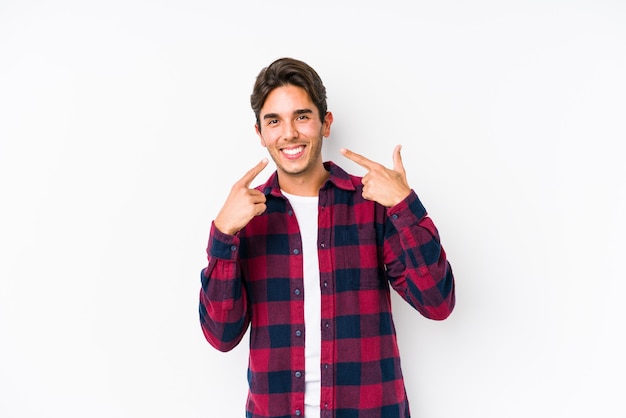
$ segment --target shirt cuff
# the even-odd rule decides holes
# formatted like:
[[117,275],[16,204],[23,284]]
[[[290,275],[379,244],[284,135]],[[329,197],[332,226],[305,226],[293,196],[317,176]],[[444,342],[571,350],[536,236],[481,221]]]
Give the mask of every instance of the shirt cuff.
[[221,259],[228,260],[235,259],[239,250],[240,240],[238,236],[226,234],[222,232],[215,226],[214,222],[212,222],[207,252],[209,256]]
[[413,189],[405,199],[394,206],[388,209],[387,213],[396,227],[401,227],[414,225],[427,215],[426,209]]

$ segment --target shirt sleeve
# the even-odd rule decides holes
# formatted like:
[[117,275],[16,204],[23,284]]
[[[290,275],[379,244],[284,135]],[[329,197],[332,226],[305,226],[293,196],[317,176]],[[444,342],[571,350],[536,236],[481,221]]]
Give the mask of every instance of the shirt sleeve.
[[201,326],[206,339],[212,346],[221,351],[228,351],[234,348],[241,340],[247,329],[250,322],[247,304],[247,296],[241,275],[241,270],[239,260],[239,252],[240,242],[238,236],[228,235],[220,232],[212,222],[207,252],[208,266],[201,271],[201,287],[199,301],[199,313]]
[[432,220],[428,217],[425,209],[415,192],[411,191],[407,198],[395,206],[387,210],[386,228],[384,250],[384,262],[391,285],[401,296],[424,316],[430,319],[443,320],[449,316],[455,306],[455,287],[452,269],[441,244],[438,232]]

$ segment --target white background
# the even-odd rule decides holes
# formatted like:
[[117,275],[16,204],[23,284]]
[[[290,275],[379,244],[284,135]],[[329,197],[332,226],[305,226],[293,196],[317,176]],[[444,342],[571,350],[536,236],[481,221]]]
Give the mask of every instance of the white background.
[[[246,391],[247,339],[231,353],[219,353],[205,342],[198,323],[197,300],[209,227],[232,183],[267,154],[254,133],[249,97],[257,71],[279,57],[292,56],[309,62],[324,79],[335,121],[323,154],[359,175],[363,171],[338,155],[343,145],[390,166],[393,146],[401,142],[409,178],[437,225],[456,276],[458,305],[450,318],[442,322],[427,321],[394,296],[395,317],[412,413],[419,418],[588,417],[626,417],[626,363],[624,283],[625,221],[623,143],[626,138],[626,3],[620,0],[379,2],[205,1],[0,1],[0,417],[181,418],[243,416]],[[257,183],[269,176],[271,166],[259,176]]]

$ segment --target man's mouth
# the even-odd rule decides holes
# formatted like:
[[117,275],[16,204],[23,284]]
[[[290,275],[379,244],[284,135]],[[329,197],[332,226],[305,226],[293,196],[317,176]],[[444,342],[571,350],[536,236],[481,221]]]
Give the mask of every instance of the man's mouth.
[[281,151],[287,158],[292,159],[298,158],[302,153],[303,152],[305,147],[301,144],[300,146],[288,148],[283,148]]

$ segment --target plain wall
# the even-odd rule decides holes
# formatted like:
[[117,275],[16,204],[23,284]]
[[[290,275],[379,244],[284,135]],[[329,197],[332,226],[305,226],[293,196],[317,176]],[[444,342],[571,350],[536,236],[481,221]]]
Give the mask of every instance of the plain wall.
[[[279,57],[292,56],[310,63],[324,79],[335,120],[323,154],[358,175],[364,172],[337,152],[343,146],[390,166],[393,147],[400,142],[409,179],[438,227],[457,279],[457,308],[446,322],[428,321],[394,295],[395,318],[409,399],[415,418],[590,417],[626,417],[625,304],[624,244],[625,223],[623,142],[626,138],[626,2],[603,0],[385,2],[351,1],[300,3],[287,1],[239,2],[117,0],[104,2],[0,0],[0,417],[180,418],[244,416],[248,337],[231,353],[218,353],[203,339],[196,308],[209,227],[233,183],[267,154],[255,134],[248,100],[257,71]],[[274,167],[272,163],[254,183],[262,182]]]

